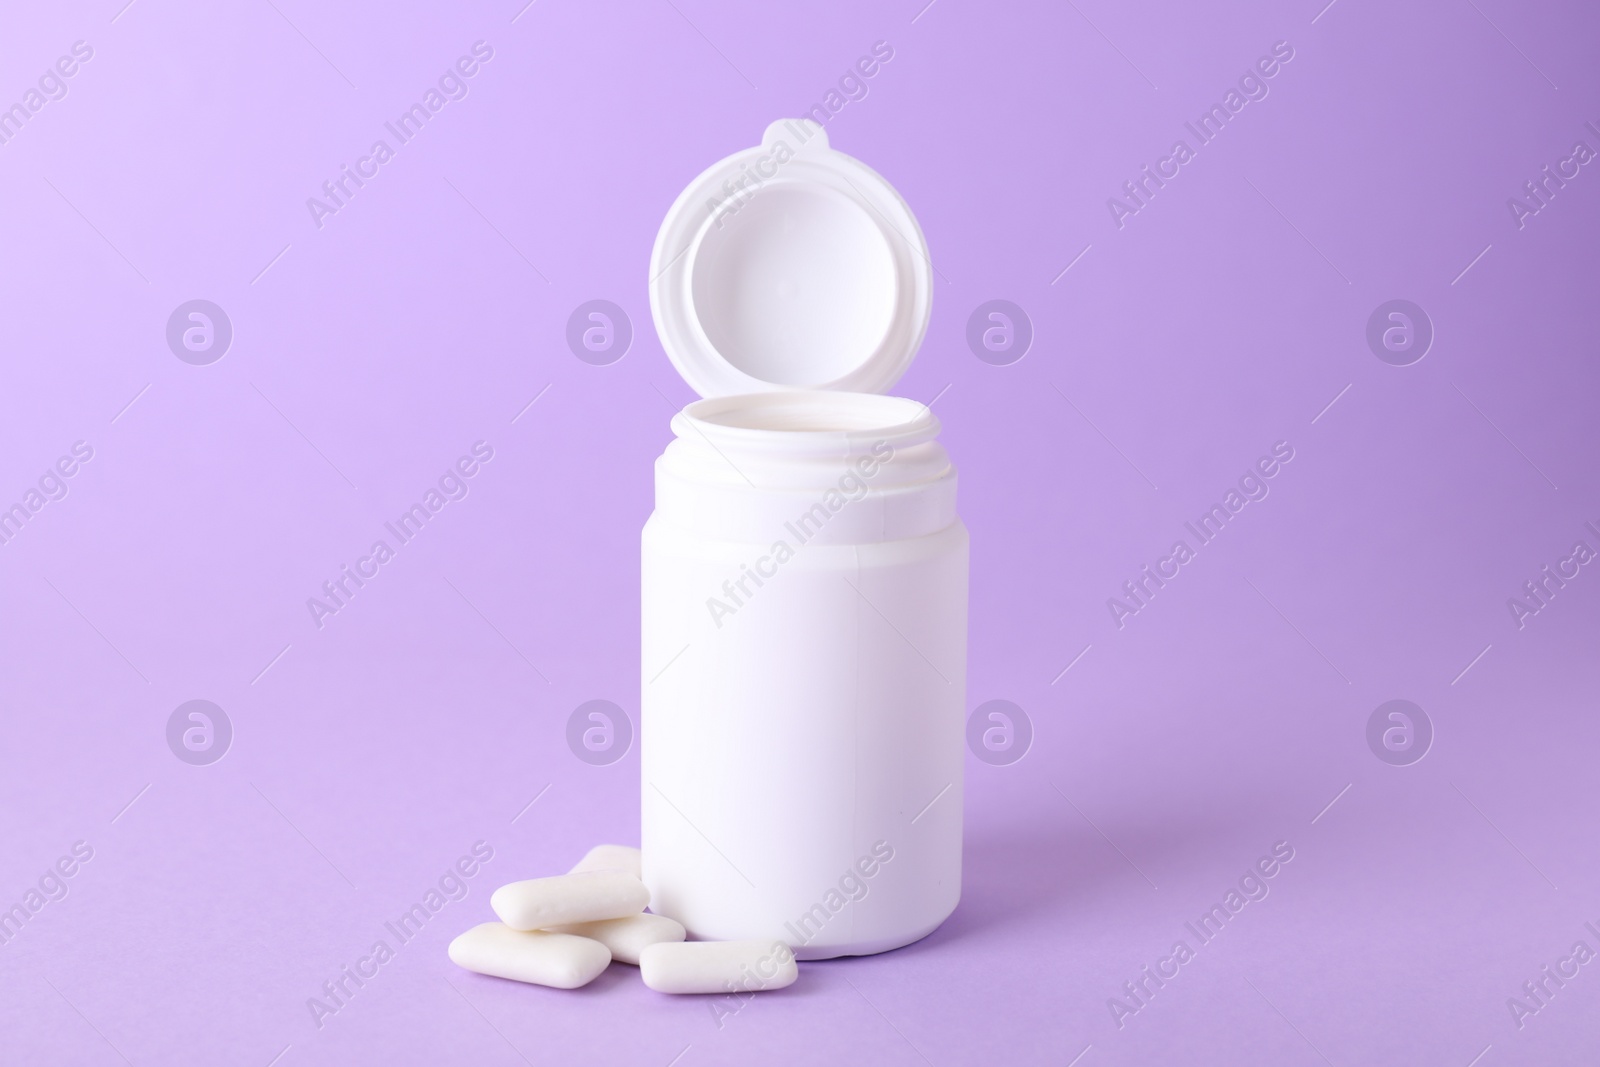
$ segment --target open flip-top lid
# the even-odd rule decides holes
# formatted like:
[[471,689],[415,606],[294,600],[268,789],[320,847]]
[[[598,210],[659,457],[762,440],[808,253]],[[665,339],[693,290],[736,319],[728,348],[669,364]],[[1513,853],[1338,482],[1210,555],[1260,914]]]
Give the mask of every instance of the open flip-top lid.
[[664,349],[684,379],[702,398],[793,389],[884,392],[902,377],[923,339],[931,308],[931,265],[924,237],[908,206],[887,181],[856,159],[830,148],[826,133],[810,119],[776,121],[766,129],[761,145],[729,156],[699,175],[670,207],[656,240],[650,267],[650,307]]

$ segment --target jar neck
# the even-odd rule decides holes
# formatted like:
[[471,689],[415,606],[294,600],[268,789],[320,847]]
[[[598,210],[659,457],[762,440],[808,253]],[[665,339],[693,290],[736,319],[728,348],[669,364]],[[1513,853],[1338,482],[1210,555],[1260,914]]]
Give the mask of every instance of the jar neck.
[[717,539],[760,541],[783,521],[823,506],[830,516],[828,539],[840,543],[890,540],[928,534],[955,522],[955,474],[944,448],[935,440],[940,424],[925,405],[907,399],[869,394],[791,391],[703,400],[690,405],[672,421],[676,436],[657,465],[657,516],[674,525]]
[[925,405],[903,398],[869,394],[797,390],[705,399],[688,405],[671,423],[678,440],[670,449],[704,469],[699,476],[715,482],[727,479],[758,489],[824,485],[851,467],[883,468],[884,485],[903,485],[939,475],[924,462],[937,453],[940,467],[948,462],[936,444],[932,450],[918,447],[935,442],[941,424]]

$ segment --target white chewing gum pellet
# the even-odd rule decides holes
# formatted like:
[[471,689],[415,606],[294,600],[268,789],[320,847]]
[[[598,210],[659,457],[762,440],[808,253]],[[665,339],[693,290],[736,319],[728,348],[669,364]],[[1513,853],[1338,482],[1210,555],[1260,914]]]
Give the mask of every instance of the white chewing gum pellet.
[[568,873],[579,873],[592,870],[613,869],[627,871],[637,878],[642,877],[641,868],[641,853],[638,848],[612,844],[604,844],[593,847]]
[[776,940],[744,940],[740,941],[658,943],[645,947],[640,958],[641,977],[648,987],[659,992],[678,994],[722,993],[779,989],[792,984],[799,975],[793,951],[784,942]]
[[649,902],[649,891],[637,877],[628,872],[609,869],[520,881],[500,887],[490,896],[491,907],[502,922],[516,930],[535,930],[560,925],[627,917],[642,912]]
[[590,938],[604,944],[610,951],[614,960],[623,963],[637,965],[644,949],[652,944],[683,941],[686,935],[685,927],[668,917],[646,913],[625,918],[567,925],[549,928],[551,932],[559,932]]
[[565,934],[517,931],[499,922],[485,922],[456,937],[447,948],[450,959],[459,966],[476,973],[563,989],[577,988],[587,984],[605,970],[611,960],[610,952],[602,943],[586,938]]

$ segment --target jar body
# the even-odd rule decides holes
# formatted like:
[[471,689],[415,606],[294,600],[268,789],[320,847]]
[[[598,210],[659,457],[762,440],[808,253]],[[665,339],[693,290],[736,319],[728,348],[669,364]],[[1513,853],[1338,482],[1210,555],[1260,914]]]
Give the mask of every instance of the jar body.
[[955,472],[928,430],[929,417],[915,433],[854,430],[842,441],[746,439],[697,441],[683,430],[657,466],[657,509],[643,531],[641,756],[643,873],[655,908],[707,939],[781,938],[804,960],[880,952],[930,934],[954,909],[960,889],[968,551],[967,531],[954,512]]

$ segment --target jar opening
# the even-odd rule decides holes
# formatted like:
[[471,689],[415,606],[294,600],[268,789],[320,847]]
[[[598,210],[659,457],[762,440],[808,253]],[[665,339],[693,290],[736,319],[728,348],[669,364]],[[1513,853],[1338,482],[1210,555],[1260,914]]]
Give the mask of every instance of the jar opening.
[[703,426],[749,434],[841,435],[879,435],[931,437],[937,433],[938,421],[924,405],[909,399],[871,394],[819,391],[779,391],[739,396],[706,399],[689,405],[682,414]]

